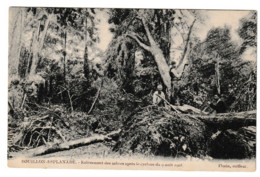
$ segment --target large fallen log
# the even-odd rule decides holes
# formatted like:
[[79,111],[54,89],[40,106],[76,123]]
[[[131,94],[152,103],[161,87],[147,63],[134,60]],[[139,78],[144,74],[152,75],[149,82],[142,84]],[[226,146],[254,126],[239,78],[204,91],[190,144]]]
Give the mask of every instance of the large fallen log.
[[32,149],[23,151],[18,154],[12,154],[13,157],[21,156],[26,157],[30,157],[43,155],[53,153],[55,152],[67,150],[83,146],[85,146],[96,143],[107,141],[112,139],[113,137],[118,135],[121,131],[121,129],[114,131],[106,135],[95,135],[90,137],[84,138],[79,139],[61,143],[49,143],[45,145]]
[[178,113],[182,113],[191,117],[196,118],[200,120],[205,123],[208,128],[225,129],[236,129],[247,126],[256,126],[256,110],[249,111],[243,112],[228,113],[214,114],[210,114],[199,109],[189,105],[185,105],[179,106],[171,105],[168,101],[164,99],[164,100],[172,109]]
[[194,115],[188,115],[191,117],[196,118],[200,120],[205,123],[208,128],[225,129],[236,129],[247,126],[256,126],[256,110],[252,110],[254,111],[241,112],[237,113],[227,113],[208,115],[202,115],[196,114],[198,115],[192,114]]
[[176,109],[183,113],[187,113],[200,114],[206,114],[208,113],[192,106],[188,105],[184,104],[186,105],[179,106],[175,106],[171,105]]

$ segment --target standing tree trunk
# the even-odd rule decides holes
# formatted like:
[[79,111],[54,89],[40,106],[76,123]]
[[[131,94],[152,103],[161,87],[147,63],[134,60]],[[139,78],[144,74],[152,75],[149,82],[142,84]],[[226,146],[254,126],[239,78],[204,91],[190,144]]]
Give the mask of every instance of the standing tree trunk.
[[8,54],[9,60],[9,75],[13,75],[19,77],[18,73],[19,61],[22,45],[22,38],[24,22],[24,9],[22,8],[11,8],[9,12],[10,19],[16,21],[10,21],[9,24],[9,56]]
[[35,30],[32,35],[31,44],[30,45],[29,52],[30,52],[28,57],[26,69],[25,76],[26,78],[30,72],[30,66],[32,54],[32,47],[34,46],[32,46],[34,43],[34,37],[36,34]]
[[41,35],[40,29],[41,23],[39,22],[36,34],[34,39],[33,52],[33,56],[32,63],[30,71],[30,75],[34,75],[36,74],[36,70],[39,60],[39,53],[41,50],[43,46],[45,38],[50,21],[52,17],[52,15],[49,15],[46,20],[44,24],[44,28],[42,33]]
[[88,50],[87,35],[87,17],[84,24],[84,29],[85,29],[84,33],[85,37],[84,42],[84,62],[83,60],[84,64],[83,63],[84,74],[85,78],[88,79],[89,73],[88,58]]
[[151,50],[151,52],[154,57],[159,70],[159,72],[163,81],[164,85],[166,86],[168,90],[171,90],[171,84],[170,69],[168,65],[161,49],[155,44],[156,45],[152,45]]
[[219,62],[220,58],[218,54],[217,53],[216,60],[215,68],[216,80],[216,85],[218,94],[222,93],[221,92],[220,85],[220,69]]
[[24,11],[25,10],[21,9],[21,23],[20,34],[19,39],[20,39],[18,51],[17,56],[17,61],[18,63],[17,64],[19,69],[20,62],[20,58],[22,49],[22,43],[23,35],[24,21]]
[[132,34],[130,34],[126,35],[134,39],[141,47],[150,52],[151,52],[154,57],[159,70],[159,72],[163,81],[164,85],[166,86],[168,90],[171,90],[171,78],[169,73],[170,69],[163,54],[163,52],[156,43],[151,34],[147,25],[146,24],[144,19],[142,18],[141,20],[145,29],[146,34],[148,38],[150,45],[150,46],[147,45],[140,41],[136,35]]
[[[169,92],[171,89],[171,85],[170,68],[165,57],[164,58],[163,52],[156,43],[150,32],[150,31],[144,19],[145,18],[141,18],[142,23],[144,27],[150,45],[151,46],[147,45],[141,41],[139,39],[136,34],[128,34],[126,35],[134,39],[141,47],[150,52],[151,52],[154,57],[155,60],[158,67],[159,71],[160,74],[164,84]],[[185,47],[181,60],[178,65],[176,69],[177,70],[183,70],[180,72],[181,74],[184,69],[184,68],[187,58],[188,44],[189,42],[192,29],[195,22],[195,19],[190,27]]]
[[34,36],[33,40],[33,44],[32,53],[33,54],[32,58],[32,62],[29,75],[33,75],[36,74],[36,70],[38,62],[39,45],[39,41],[38,41],[40,30],[40,22],[38,22],[38,26],[35,33],[37,33]]
[[63,62],[64,68],[64,73],[63,73],[65,88],[67,84],[66,83],[66,50],[67,36],[67,31],[68,30],[64,29],[64,45],[63,54],[64,64]]

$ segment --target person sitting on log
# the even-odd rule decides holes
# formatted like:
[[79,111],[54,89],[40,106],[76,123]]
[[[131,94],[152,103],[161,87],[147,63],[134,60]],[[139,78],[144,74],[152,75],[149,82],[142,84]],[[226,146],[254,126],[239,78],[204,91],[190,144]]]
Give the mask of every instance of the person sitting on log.
[[214,104],[210,102],[208,102],[208,103],[213,110],[217,112],[215,113],[225,113],[226,111],[226,105],[222,99],[221,96],[217,95],[214,95],[214,99],[216,102],[216,104]]
[[158,85],[157,87],[157,91],[154,92],[153,97],[153,104],[159,106],[165,106],[164,102],[165,98],[165,95],[163,91],[161,90],[163,89],[162,85]]

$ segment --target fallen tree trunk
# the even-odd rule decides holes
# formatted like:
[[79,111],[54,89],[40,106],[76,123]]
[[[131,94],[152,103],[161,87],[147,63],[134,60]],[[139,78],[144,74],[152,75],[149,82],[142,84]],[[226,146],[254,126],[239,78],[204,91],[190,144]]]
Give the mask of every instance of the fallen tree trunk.
[[207,127],[211,128],[222,129],[236,129],[247,126],[256,126],[256,110],[252,111],[243,112],[235,113],[226,113],[211,115],[188,115],[191,117],[196,118],[200,120],[205,123]]
[[203,114],[207,114],[207,113],[199,109],[189,105],[184,105],[182,106],[174,106],[175,108],[176,109],[183,113],[188,113]]
[[243,112],[233,113],[210,114],[209,114],[199,109],[189,105],[178,106],[172,105],[168,102],[165,103],[169,104],[177,113],[182,113],[191,117],[196,118],[200,120],[205,123],[208,128],[225,129],[236,129],[247,126],[256,126],[256,110]]
[[[111,137],[117,136],[121,131],[121,129],[114,131],[106,135],[95,135],[91,137],[83,138],[66,142],[60,143],[49,143],[45,145],[32,149],[23,151],[24,152],[19,152],[19,155],[25,157],[31,157],[36,156],[43,155],[56,152],[61,151],[67,150],[75,148],[82,146],[86,146],[92,144],[110,140],[113,138]],[[18,156],[14,154],[13,154],[12,156]]]

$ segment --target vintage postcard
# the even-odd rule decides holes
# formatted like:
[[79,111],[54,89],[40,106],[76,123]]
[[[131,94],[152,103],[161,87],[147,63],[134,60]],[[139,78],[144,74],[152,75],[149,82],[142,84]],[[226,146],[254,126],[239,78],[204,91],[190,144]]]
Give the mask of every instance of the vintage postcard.
[[170,9],[126,9],[31,7],[9,7],[9,27],[8,132],[8,166],[19,168],[66,168],[89,169],[115,169],[193,171],[256,171],[256,80],[257,12],[252,10],[214,10]]

